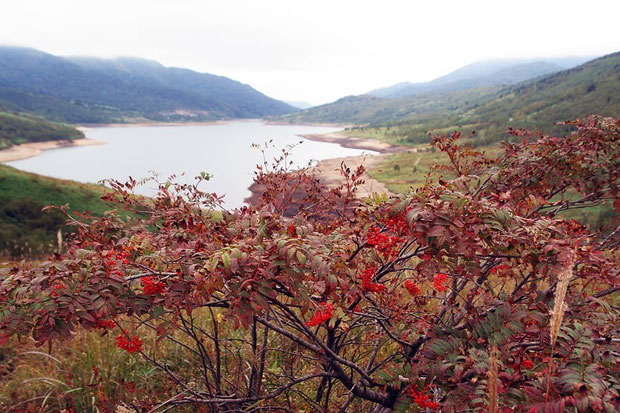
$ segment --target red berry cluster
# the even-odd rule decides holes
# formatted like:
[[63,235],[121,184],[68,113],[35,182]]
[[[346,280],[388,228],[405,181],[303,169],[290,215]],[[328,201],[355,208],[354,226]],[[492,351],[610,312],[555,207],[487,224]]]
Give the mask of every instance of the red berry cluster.
[[296,229],[293,221],[291,221],[287,229],[287,231],[288,235],[294,238],[297,236]]
[[116,267],[119,262],[124,265],[129,264],[129,258],[133,247],[123,246],[120,252],[113,248],[105,254],[104,265],[107,274],[113,274],[119,277],[123,277],[123,273]]
[[534,363],[529,359],[524,359],[521,363],[521,367],[525,368],[526,369],[532,369],[534,365]]
[[113,261],[120,261],[121,263],[126,265],[129,264],[129,258],[131,255],[132,250],[133,250],[131,246],[123,246],[119,252],[113,248],[107,252],[106,257],[107,258]]
[[58,295],[58,291],[66,287],[65,286],[63,283],[59,282],[50,287],[52,288],[52,295],[53,297],[57,297]]
[[333,310],[333,305],[330,303],[323,303],[319,306],[321,307],[315,314],[306,324],[306,325],[311,327],[319,325],[329,321],[332,316]]
[[421,289],[413,280],[409,279],[405,281],[404,286],[410,294],[414,297],[415,297],[421,294]]
[[112,320],[107,320],[97,319],[96,322],[96,328],[99,329],[111,329],[115,328],[116,325],[114,321]]
[[416,391],[412,386],[410,390],[411,395],[415,403],[421,408],[438,409],[439,405],[438,403],[430,400],[430,396],[420,391]]
[[439,292],[447,291],[446,290],[446,288],[447,274],[443,273],[437,273],[434,278],[433,285],[434,283],[434,288]]
[[382,221],[386,228],[391,231],[398,234],[405,234],[409,232],[409,227],[406,218],[406,213],[404,212],[393,218],[387,218]]
[[373,227],[368,230],[367,236],[367,241],[368,245],[375,248],[379,252],[387,256],[395,255],[397,252],[396,244],[398,243],[400,237],[396,236],[390,235],[386,233],[382,233],[378,227]]
[[143,351],[142,342],[137,336],[133,336],[130,340],[124,335],[122,334],[116,337],[116,346],[126,351],[131,354],[137,352]]
[[141,282],[143,289],[144,293],[148,295],[163,294],[166,290],[166,284],[161,281],[157,281],[151,276],[141,277]]
[[366,268],[360,276],[362,290],[376,293],[380,293],[386,290],[386,288],[384,285],[371,282],[376,272],[376,266],[371,266]]

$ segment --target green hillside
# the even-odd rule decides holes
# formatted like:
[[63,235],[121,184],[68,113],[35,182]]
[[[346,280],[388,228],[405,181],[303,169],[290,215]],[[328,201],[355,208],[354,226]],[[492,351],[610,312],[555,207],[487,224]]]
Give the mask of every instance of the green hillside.
[[570,68],[583,63],[588,59],[584,59],[576,63],[559,61],[555,62],[547,60],[496,60],[476,62],[458,69],[446,75],[428,82],[418,83],[403,82],[390,86],[370,91],[367,94],[379,97],[392,98],[408,96],[422,93],[471,89],[476,87],[513,84],[551,73]]
[[55,179],[20,171],[14,168],[0,164],[0,256],[20,257],[25,256],[38,256],[48,253],[54,249],[56,245],[57,231],[62,228],[65,234],[71,229],[66,226],[66,218],[57,210],[41,211],[46,205],[69,205],[71,209],[79,211],[88,210],[95,214],[100,215],[110,207],[100,199],[105,189],[101,186],[89,184],[83,184],[71,181]]
[[0,46],[0,109],[33,112],[58,121],[81,123],[121,122],[136,119],[148,119],[160,121],[183,120],[208,120],[228,118],[253,118],[284,114],[299,110],[289,105],[267,96],[248,85],[225,77],[178,68],[165,67],[157,62],[143,59],[130,58],[110,59],[57,57],[34,49]]
[[80,131],[70,126],[46,121],[25,115],[5,112],[0,112],[0,149],[27,142],[33,142],[49,140],[71,140],[84,138],[84,134]]
[[475,144],[484,145],[503,139],[505,130],[510,126],[519,127],[530,127],[537,126],[547,132],[563,132],[553,123],[593,113],[611,116],[620,114],[620,53],[615,53],[588,62],[577,67],[506,87],[493,86],[452,92],[423,94],[394,99],[386,99],[367,95],[343,98],[334,103],[283,116],[278,119],[290,122],[319,122],[352,123],[363,125],[346,131],[350,135],[376,138],[403,145],[414,145],[428,142],[430,133],[442,133],[459,129],[466,133],[476,131]]

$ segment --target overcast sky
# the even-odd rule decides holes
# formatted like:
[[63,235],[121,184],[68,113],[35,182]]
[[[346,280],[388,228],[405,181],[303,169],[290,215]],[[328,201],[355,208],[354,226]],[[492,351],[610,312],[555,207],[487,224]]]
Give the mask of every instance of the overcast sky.
[[247,83],[270,96],[285,100],[307,101],[314,104],[327,103],[345,95],[358,94],[402,81],[427,81],[476,60],[493,58],[600,55],[620,50],[620,0],[557,1],[553,0],[424,1],[356,0],[244,0],[1,0],[0,25],[0,43],[33,47],[56,55],[135,56],[157,60],[167,66],[175,66],[222,75]]

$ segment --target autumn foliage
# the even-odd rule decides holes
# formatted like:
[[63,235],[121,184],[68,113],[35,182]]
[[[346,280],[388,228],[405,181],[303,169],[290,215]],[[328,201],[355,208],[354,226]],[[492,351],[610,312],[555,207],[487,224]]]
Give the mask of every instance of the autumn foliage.
[[[491,158],[459,143],[460,134],[433,137],[433,145],[448,154],[450,164],[437,170],[447,178],[429,179],[422,188],[386,201],[379,196],[361,201],[355,195],[363,170],[351,171],[343,165],[347,185],[329,190],[305,171],[287,172],[285,165],[259,169],[256,179],[266,190],[258,205],[223,213],[221,220],[213,217],[221,202],[216,195],[201,192],[197,185],[162,183],[157,198],[147,199],[133,195],[134,181],[111,183],[117,192],[107,198],[134,216],[112,211],[99,219],[85,216],[73,222],[80,230],[67,251],[39,265],[6,270],[0,286],[0,338],[4,343],[16,336],[31,335],[40,344],[70,339],[77,329],[115,335],[119,347],[150,362],[169,377],[177,390],[161,400],[166,406],[200,406],[206,411],[435,411],[614,412],[619,408],[618,251],[619,237],[617,215],[598,232],[563,217],[565,211],[613,203],[618,211],[619,120],[594,116],[569,123],[576,131],[565,137],[553,137],[526,130],[510,130],[513,139],[498,158]],[[144,347],[142,337],[153,334],[174,344],[190,364],[178,365],[161,357],[156,346]]]

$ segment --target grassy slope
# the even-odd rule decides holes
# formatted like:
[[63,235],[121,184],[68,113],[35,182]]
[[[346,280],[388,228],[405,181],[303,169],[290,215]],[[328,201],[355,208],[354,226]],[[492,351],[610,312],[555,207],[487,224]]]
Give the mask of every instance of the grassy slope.
[[46,121],[25,115],[4,112],[0,112],[0,149],[6,148],[16,144],[48,140],[71,140],[83,138],[84,134],[80,131],[70,126]]
[[65,228],[65,218],[59,211],[51,211],[43,212],[42,207],[49,205],[63,205],[67,204],[74,210],[82,211],[88,210],[95,214],[101,214],[109,208],[107,204],[100,199],[105,189],[100,186],[50,178],[30,173],[23,172],[11,167],[0,164],[0,255],[20,255],[20,251],[25,254],[35,256],[49,252],[56,241],[56,234],[59,228]]
[[331,104],[284,116],[279,119],[293,122],[322,121],[365,124],[370,126],[358,127],[347,130],[348,135],[375,138],[402,145],[414,145],[428,142],[430,133],[444,133],[459,129],[466,133],[476,130],[475,145],[487,145],[505,138],[504,132],[508,126],[521,127],[538,127],[549,133],[562,133],[562,127],[554,126],[554,122],[570,119],[590,113],[617,117],[620,113],[620,52],[590,61],[573,69],[563,71],[505,88],[496,87],[478,88],[455,92],[426,94],[396,99],[384,99],[368,96],[347,97]]

